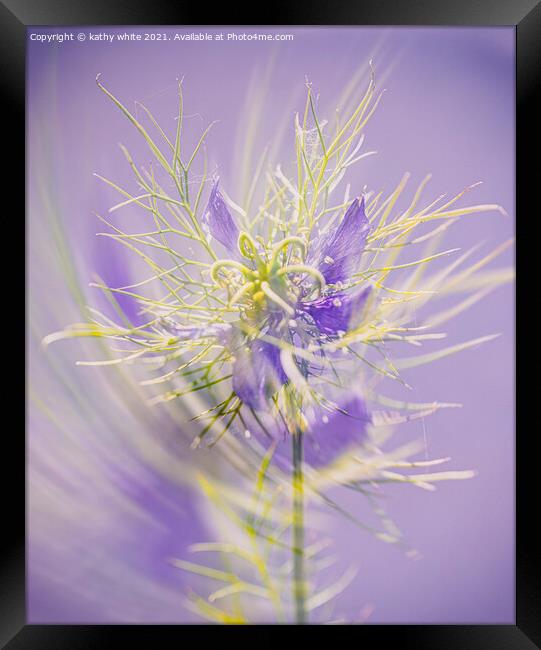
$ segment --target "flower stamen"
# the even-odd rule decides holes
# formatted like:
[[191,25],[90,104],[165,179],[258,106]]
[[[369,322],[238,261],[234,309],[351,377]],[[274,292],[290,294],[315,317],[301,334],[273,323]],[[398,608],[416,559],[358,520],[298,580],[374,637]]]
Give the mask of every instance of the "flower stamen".
[[295,312],[292,306],[288,304],[285,300],[272,290],[268,282],[265,281],[261,283],[261,289],[263,293],[272,301],[278,305],[290,316],[294,316]]
[[279,276],[286,275],[291,273],[300,274],[305,274],[309,275],[317,281],[318,296],[322,294],[326,286],[326,283],[323,274],[315,268],[307,265],[299,264],[289,265],[279,269],[276,275]]

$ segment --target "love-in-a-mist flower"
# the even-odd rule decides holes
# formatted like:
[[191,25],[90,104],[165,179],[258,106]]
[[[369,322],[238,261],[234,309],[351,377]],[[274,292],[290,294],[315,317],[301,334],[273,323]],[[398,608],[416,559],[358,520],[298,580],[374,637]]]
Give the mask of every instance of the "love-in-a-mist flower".
[[[157,165],[145,169],[123,148],[137,185],[135,192],[103,179],[123,197],[110,211],[138,208],[151,225],[127,232],[100,216],[110,230],[100,234],[113,238],[137,255],[147,271],[130,285],[115,287],[100,285],[111,302],[116,295],[138,307],[112,316],[89,307],[84,321],[46,338],[97,337],[111,341],[109,358],[87,363],[100,365],[141,362],[140,383],[158,391],[150,402],[179,401],[181,428],[190,421],[198,423],[193,446],[222,441],[223,457],[244,476],[236,503],[223,506],[241,526],[252,546],[258,534],[274,543],[290,530],[292,619],[306,623],[311,605],[304,568],[304,484],[306,475],[312,494],[343,511],[325,493],[327,486],[344,485],[363,494],[379,482],[410,482],[428,490],[436,480],[470,478],[471,471],[410,474],[402,472],[438,464],[448,459],[408,461],[420,448],[404,445],[387,452],[384,448],[388,427],[456,404],[402,402],[380,393],[378,382],[383,378],[404,382],[402,370],[431,362],[493,338],[488,336],[411,356],[393,357],[391,346],[414,349],[445,337],[444,332],[432,331],[513,275],[507,271],[483,277],[482,270],[506,245],[467,266],[470,250],[428,272],[429,262],[458,252],[438,249],[444,231],[461,216],[502,209],[496,205],[454,206],[464,193],[421,202],[427,176],[410,199],[403,202],[408,174],[389,192],[364,192],[351,200],[350,189],[359,190],[359,176],[345,178],[355,163],[375,152],[361,153],[366,125],[379,101],[373,71],[365,93],[349,113],[339,114],[330,130],[317,116],[310,86],[304,111],[295,116],[294,163],[284,172],[279,164],[242,181],[252,188],[238,205],[221,193],[217,180],[210,187],[204,162],[194,176],[208,128],[190,154],[181,156],[183,101],[179,86],[179,117],[173,138],[158,126],[159,143],[136,117],[98,81],[99,87],[134,125],[147,144]],[[457,304],[437,311],[422,310],[429,301],[462,292],[473,294]],[[257,561],[265,592],[280,612],[280,596],[269,578],[270,565]],[[228,566],[227,587],[213,594],[223,597],[255,586],[241,578],[232,580]],[[280,516],[271,515],[286,477],[292,491]],[[396,544],[401,536],[387,526],[377,537]],[[215,578],[218,573],[186,562],[182,568]],[[213,605],[211,620],[238,620]],[[198,481],[221,505],[220,489]],[[246,502],[246,490],[257,484],[253,506]],[[272,460],[273,481],[264,480]],[[142,107],[154,127],[158,125],[148,110]],[[376,411],[376,402],[391,410]],[[200,605],[209,616],[209,602]]]
[[[321,353],[322,346],[350,331],[361,322],[371,286],[348,288],[354,273],[358,271],[370,227],[365,211],[365,197],[354,199],[338,224],[311,242],[299,236],[283,237],[277,241],[265,242],[260,238],[255,239],[238,228],[215,181],[204,217],[204,227],[209,237],[222,245],[226,259],[216,261],[211,270],[211,279],[228,289],[229,303],[236,311],[234,320],[226,324],[212,324],[205,328],[176,327],[169,323],[168,329],[182,338],[210,337],[232,354],[232,384],[235,394],[251,409],[265,409],[278,391],[292,379],[284,365],[281,349],[307,349],[316,357]],[[318,363],[296,356],[292,362],[305,379],[319,370]]]
[[[351,182],[339,190],[352,165],[374,152],[361,153],[365,126],[380,100],[373,75],[363,97],[347,118],[328,133],[317,116],[310,87],[303,118],[295,116],[296,167],[284,173],[279,164],[253,181],[258,199],[239,206],[221,193],[217,180],[209,186],[205,167],[198,181],[190,180],[208,128],[189,157],[180,156],[183,98],[179,87],[179,116],[176,135],[161,147],[132,113],[98,81],[99,87],[120,109],[144,138],[159,166],[151,170],[138,165],[123,146],[123,151],[135,175],[138,191],[131,192],[103,179],[122,195],[122,201],[110,210],[139,208],[155,226],[138,233],[127,233],[100,216],[110,229],[106,234],[136,253],[153,274],[126,287],[102,287],[109,295],[119,296],[140,308],[136,322],[125,313],[121,324],[92,308],[92,318],[51,337],[88,336],[110,339],[122,356],[98,364],[144,361],[155,371],[141,382],[159,389],[152,402],[169,401],[185,397],[186,407],[203,426],[194,443],[218,441],[226,432],[250,432],[252,421],[268,425],[267,411],[276,428],[289,432],[307,427],[309,433],[317,431],[324,419],[344,412],[339,403],[372,399],[371,395],[348,392],[354,376],[356,387],[363,390],[365,374],[401,380],[400,369],[390,357],[389,345],[403,343],[414,347],[443,336],[418,319],[419,309],[454,282],[453,273],[467,258],[467,254],[442,271],[426,274],[428,262],[456,251],[432,248],[446,228],[462,215],[502,209],[492,204],[453,208],[465,191],[447,200],[444,196],[423,206],[418,206],[427,178],[404,208],[396,209],[407,182],[407,174],[390,194],[364,192],[350,199]],[[468,278],[492,258],[461,272]],[[351,410],[362,413],[362,423],[367,421],[365,404]],[[443,322],[454,312],[444,312],[435,322]],[[312,419],[316,407],[326,411]]]

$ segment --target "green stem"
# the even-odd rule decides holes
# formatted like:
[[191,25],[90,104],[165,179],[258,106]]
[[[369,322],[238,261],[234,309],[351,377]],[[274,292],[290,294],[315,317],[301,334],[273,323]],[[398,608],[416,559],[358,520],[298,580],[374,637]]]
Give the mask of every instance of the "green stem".
[[295,605],[295,619],[297,624],[303,624],[307,622],[306,605],[306,590],[304,570],[304,496],[302,463],[303,451],[303,442],[302,433],[298,431],[292,435],[292,445],[293,467],[292,479],[293,495],[293,593]]

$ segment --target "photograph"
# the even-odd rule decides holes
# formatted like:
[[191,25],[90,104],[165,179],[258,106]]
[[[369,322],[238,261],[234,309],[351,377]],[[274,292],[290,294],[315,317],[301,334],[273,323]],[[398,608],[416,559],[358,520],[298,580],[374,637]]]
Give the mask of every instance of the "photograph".
[[26,246],[27,270],[26,612],[28,625],[209,625],[516,625],[515,446],[515,170],[516,26],[196,25],[26,26]]

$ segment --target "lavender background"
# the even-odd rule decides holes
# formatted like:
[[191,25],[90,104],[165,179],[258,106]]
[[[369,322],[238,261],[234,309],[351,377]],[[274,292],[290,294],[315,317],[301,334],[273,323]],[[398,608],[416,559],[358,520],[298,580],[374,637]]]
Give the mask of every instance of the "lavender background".
[[[95,74],[131,108],[135,99],[146,103],[161,124],[172,127],[176,109],[176,79],[183,76],[188,130],[199,131],[212,120],[220,120],[207,142],[211,167],[219,172],[230,195],[235,196],[236,171],[243,159],[233,142],[247,124],[241,115],[254,87],[264,91],[264,119],[256,129],[255,150],[269,142],[285,112],[290,137],[293,111],[302,110],[305,76],[320,95],[320,114],[331,113],[341,91],[359,67],[374,57],[380,86],[388,89],[367,130],[366,147],[380,152],[360,164],[360,179],[370,187],[391,189],[406,170],[412,173],[411,193],[427,172],[433,173],[426,199],[444,192],[454,193],[479,179],[485,183],[470,196],[470,203],[500,203],[510,215],[484,214],[455,226],[447,244],[467,248],[484,240],[486,252],[514,234],[514,28],[286,28],[279,31],[295,34],[294,42],[102,42],[28,43],[28,93],[29,331],[31,407],[28,437],[28,622],[177,622],[198,620],[181,606],[184,576],[163,560],[170,555],[181,556],[190,542],[206,540],[201,510],[170,474],[158,471],[133,441],[152,445],[152,428],[171,425],[137,413],[108,370],[75,369],[73,361],[82,357],[76,341],[45,352],[38,346],[41,337],[78,319],[76,280],[65,274],[70,255],[87,299],[96,303],[96,293],[86,287],[95,272],[114,286],[131,280],[129,262],[119,247],[94,235],[101,228],[91,212],[105,213],[117,198],[91,175],[95,172],[131,185],[130,172],[116,144],[120,141],[146,160],[138,134],[95,86]],[[355,620],[370,610],[369,623],[514,623],[514,509],[513,288],[505,285],[446,326],[448,345],[498,331],[503,336],[483,346],[408,372],[406,378],[414,387],[413,400],[462,402],[464,408],[441,412],[421,423],[397,431],[397,441],[425,434],[430,456],[452,456],[452,468],[475,468],[479,474],[472,481],[440,483],[434,494],[408,486],[390,490],[386,508],[423,557],[416,562],[338,518],[334,525],[336,551],[344,565],[354,560],[361,568],[355,582],[339,599],[336,612]],[[246,28],[127,29],[135,32],[250,31]],[[344,494],[342,499],[353,511],[360,506],[354,495]],[[29,28],[29,33],[54,33],[55,29]],[[104,30],[75,27],[73,33]],[[512,264],[512,252],[498,262]]]

